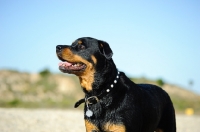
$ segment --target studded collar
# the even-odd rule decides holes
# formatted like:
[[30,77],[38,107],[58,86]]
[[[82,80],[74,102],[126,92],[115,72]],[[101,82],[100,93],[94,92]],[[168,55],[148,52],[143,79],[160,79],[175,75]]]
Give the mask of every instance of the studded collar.
[[89,106],[87,105],[96,104],[98,102],[99,102],[100,99],[104,97],[102,96],[104,96],[112,90],[117,83],[120,75],[120,73],[118,70],[117,73],[116,77],[113,82],[113,83],[110,84],[109,88],[108,88],[99,95],[95,96],[91,96],[87,98],[88,97],[81,99],[75,103],[74,107],[76,108],[81,104],[85,102],[87,107]]

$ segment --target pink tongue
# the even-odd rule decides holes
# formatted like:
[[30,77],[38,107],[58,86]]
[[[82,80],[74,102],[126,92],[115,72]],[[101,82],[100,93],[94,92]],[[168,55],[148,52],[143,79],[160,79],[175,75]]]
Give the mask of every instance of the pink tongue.
[[65,62],[61,62],[60,61],[59,66],[71,66],[72,64],[73,63]]

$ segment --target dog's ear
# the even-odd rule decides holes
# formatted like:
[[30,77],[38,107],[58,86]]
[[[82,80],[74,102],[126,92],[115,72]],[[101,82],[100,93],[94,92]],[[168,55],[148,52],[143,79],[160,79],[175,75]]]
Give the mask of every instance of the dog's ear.
[[113,54],[113,53],[108,43],[104,41],[99,40],[98,42],[99,44],[100,52],[107,58],[105,59],[109,59],[108,60],[112,58]]

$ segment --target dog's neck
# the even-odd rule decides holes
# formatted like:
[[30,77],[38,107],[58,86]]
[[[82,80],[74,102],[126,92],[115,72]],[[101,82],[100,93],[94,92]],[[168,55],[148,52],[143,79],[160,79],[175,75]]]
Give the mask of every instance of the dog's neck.
[[[104,60],[106,61],[104,63],[100,62],[98,62],[103,64],[101,65],[97,64],[96,67],[92,67],[90,64],[87,69],[80,75],[79,76],[80,83],[83,90],[85,94],[94,95],[100,94],[107,86],[108,88],[108,84],[112,84],[116,76],[118,71],[115,64],[114,63],[112,59],[108,60]],[[104,66],[104,68],[101,67]]]
[[103,78],[103,83],[97,84],[99,83],[93,84],[93,89],[88,96],[94,96],[102,94],[109,93],[113,88],[114,90],[114,88],[118,81],[120,74],[120,73],[117,69],[113,71],[112,72],[112,73],[104,75],[103,77],[104,79]]
[[94,81],[92,85],[92,90],[88,92],[87,90],[86,93],[87,94],[91,95],[91,96],[100,94],[106,90],[111,88],[111,86],[114,82],[115,79],[116,81],[116,77],[118,73],[117,67],[116,69],[115,66],[111,66],[115,68],[110,69],[112,68],[108,68],[97,71],[96,72],[94,76]]
[[[120,77],[120,73],[116,68],[115,73],[115,77],[111,82],[110,80],[112,79],[106,79],[110,81],[108,81],[104,81],[107,82],[103,85],[99,87],[98,85],[98,89],[95,90],[94,88],[94,90],[90,92],[86,91],[84,91],[85,93],[85,98],[82,99],[77,102],[76,101],[75,108],[79,106],[80,104],[85,102],[88,108],[88,104],[95,104],[104,97],[108,95],[109,93],[115,91],[113,90],[117,88],[115,88],[117,83],[118,83]],[[101,92],[97,92],[97,90],[99,91]]]

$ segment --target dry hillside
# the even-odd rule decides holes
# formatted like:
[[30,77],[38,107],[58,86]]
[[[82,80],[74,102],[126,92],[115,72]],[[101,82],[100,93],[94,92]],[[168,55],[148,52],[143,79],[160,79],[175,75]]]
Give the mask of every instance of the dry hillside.
[[[84,96],[79,84],[78,77],[61,74],[54,74],[42,72],[39,74],[33,74],[20,72],[16,71],[6,70],[0,70],[0,107],[18,107],[39,108],[37,107],[44,108],[49,108],[47,107],[56,108],[64,108],[68,107],[72,108],[76,101]],[[162,88],[168,92],[172,99],[174,103],[177,112],[182,112],[189,107],[194,109],[198,114],[200,110],[200,96],[190,91],[174,85],[168,84],[163,84]],[[156,84],[156,81],[148,80],[137,79],[133,79],[134,82],[139,83],[149,83]]]

